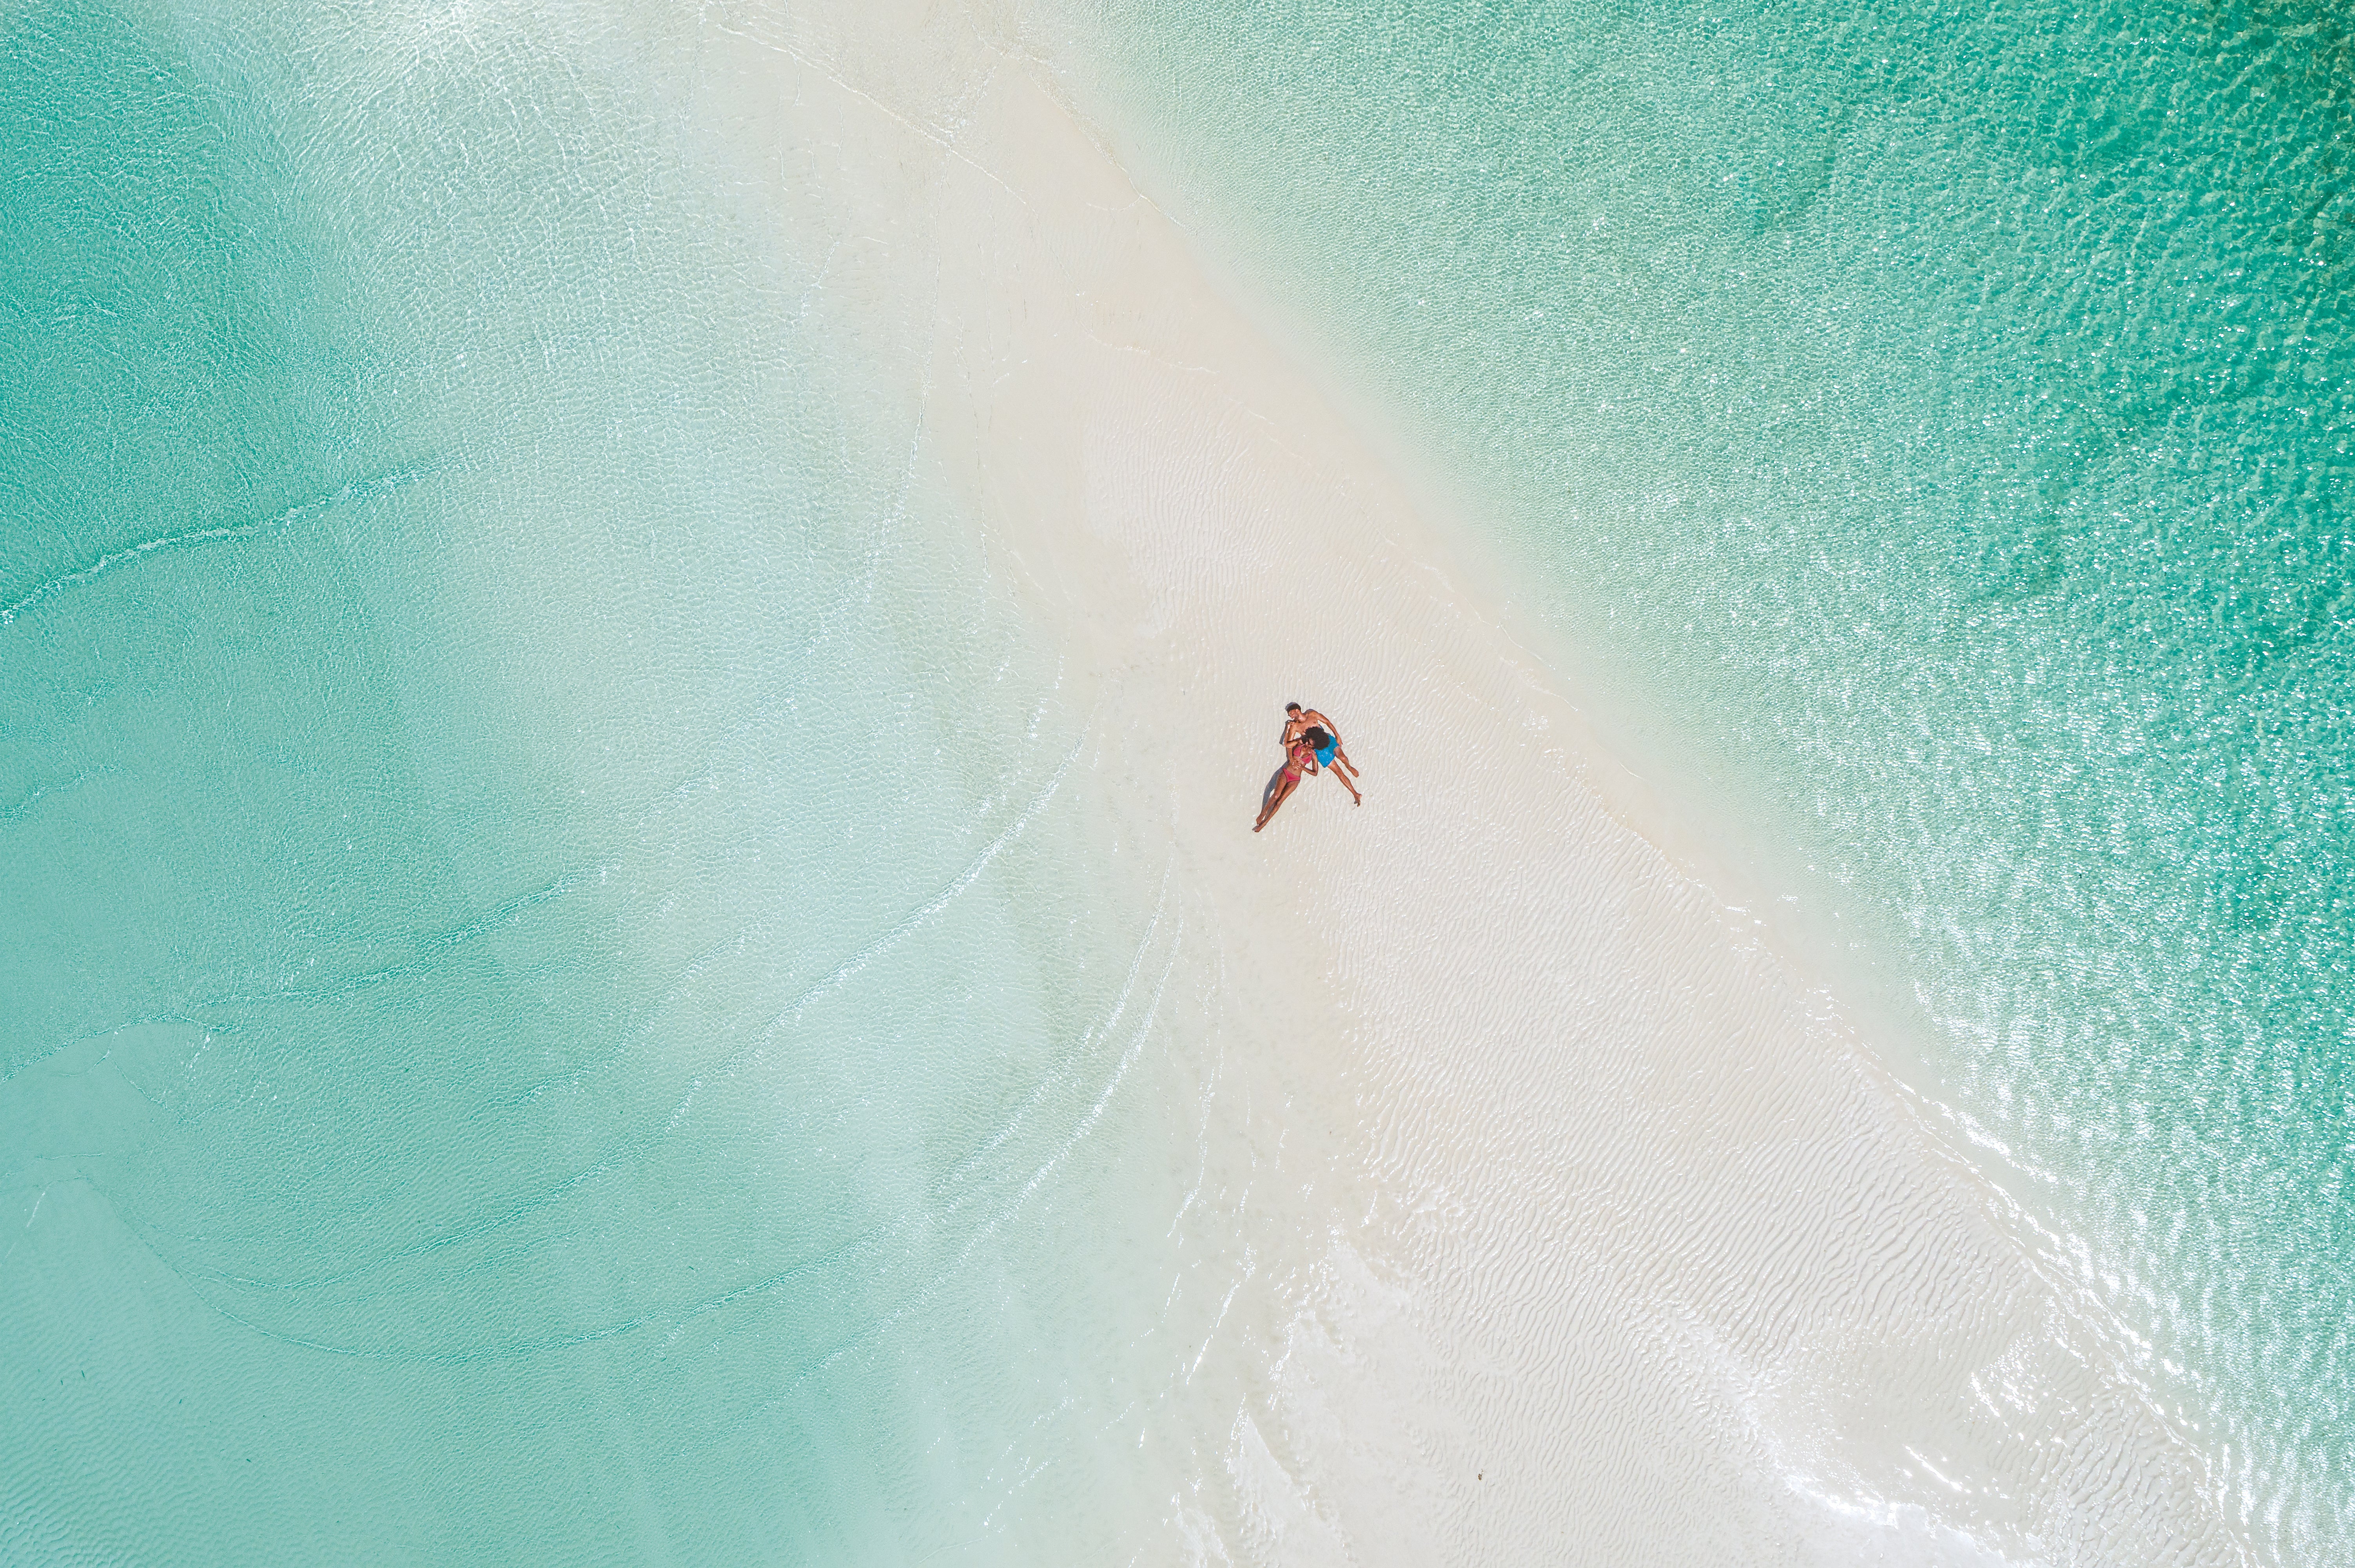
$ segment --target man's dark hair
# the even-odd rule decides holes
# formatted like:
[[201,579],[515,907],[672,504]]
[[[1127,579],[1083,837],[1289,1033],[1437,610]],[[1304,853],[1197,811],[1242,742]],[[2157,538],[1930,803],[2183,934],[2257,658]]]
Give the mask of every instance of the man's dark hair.
[[1312,727],[1305,732],[1304,737],[1315,750],[1322,751],[1330,741],[1330,737],[1325,730],[1320,727]]
[[1285,712],[1298,712],[1302,710],[1302,705],[1295,700],[1286,704],[1284,709]]

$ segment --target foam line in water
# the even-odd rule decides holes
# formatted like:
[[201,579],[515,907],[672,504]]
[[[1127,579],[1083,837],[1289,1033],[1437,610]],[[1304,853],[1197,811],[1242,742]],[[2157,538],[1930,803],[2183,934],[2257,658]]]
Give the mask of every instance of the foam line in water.
[[37,584],[15,602],[0,608],[0,626],[11,624],[27,610],[55,594],[157,552],[264,535],[325,513],[346,502],[371,500],[431,475],[430,466],[401,469],[351,481],[332,494],[296,505],[271,517],[177,533],[144,540],[99,557],[88,565]]

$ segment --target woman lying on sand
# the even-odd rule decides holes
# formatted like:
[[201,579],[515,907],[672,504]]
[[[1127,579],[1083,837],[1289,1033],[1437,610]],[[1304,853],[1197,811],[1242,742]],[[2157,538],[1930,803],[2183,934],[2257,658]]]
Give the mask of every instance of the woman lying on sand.
[[1305,771],[1312,774],[1319,771],[1316,749],[1303,736],[1289,741],[1285,746],[1286,761],[1274,788],[1264,805],[1253,827],[1255,833],[1261,831],[1283,803],[1298,785]]

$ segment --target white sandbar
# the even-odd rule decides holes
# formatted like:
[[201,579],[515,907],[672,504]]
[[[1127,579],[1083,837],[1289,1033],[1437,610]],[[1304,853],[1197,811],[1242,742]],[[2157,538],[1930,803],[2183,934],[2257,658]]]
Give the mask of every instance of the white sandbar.
[[[829,287],[881,306],[924,368],[923,482],[954,496],[1098,705],[1091,777],[1099,808],[1167,853],[1196,917],[1209,920],[1231,1017],[1260,1019],[1269,1095],[1238,1138],[1324,1140],[1314,1158],[1245,1149],[1237,1159],[1316,1192],[1269,1206],[1270,1227],[1330,1215],[1314,1233],[1270,1234],[1266,1309],[1231,1321],[1262,1373],[1210,1387],[1221,1449],[1161,1521],[1172,1558],[1280,1563],[2231,1563],[2249,1560],[2192,1445],[2169,1426],[2037,1266],[1994,1188],[1945,1146],[1830,999],[1678,855],[1675,816],[1595,747],[1564,685],[1462,586],[1461,523],[1418,515],[1391,471],[1216,290],[1183,235],[1135,187],[1022,46],[1018,22],[906,6],[714,23],[711,115],[777,187],[746,200],[789,244],[795,213],[823,205],[859,238],[829,261]],[[1287,698],[1331,711],[1363,770],[1366,806],[1313,778],[1258,838],[1248,830]]]

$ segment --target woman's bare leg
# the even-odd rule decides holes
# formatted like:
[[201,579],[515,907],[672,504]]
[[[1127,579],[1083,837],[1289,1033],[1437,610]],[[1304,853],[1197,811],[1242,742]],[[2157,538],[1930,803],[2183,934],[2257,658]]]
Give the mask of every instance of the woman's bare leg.
[[1252,829],[1255,833],[1261,831],[1288,796],[1298,786],[1299,779],[1297,775],[1288,775],[1280,782],[1273,796],[1263,809]]

